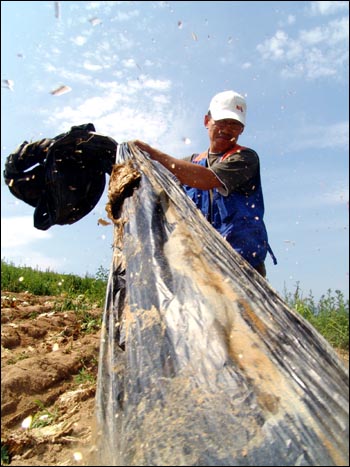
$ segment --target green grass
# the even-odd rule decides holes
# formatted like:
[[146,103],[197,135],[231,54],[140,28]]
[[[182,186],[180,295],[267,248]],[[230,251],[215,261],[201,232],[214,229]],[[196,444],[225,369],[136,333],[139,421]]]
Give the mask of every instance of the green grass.
[[9,465],[10,461],[10,457],[8,452],[8,448],[2,441],[1,443],[1,465]]
[[285,291],[284,298],[288,305],[294,309],[315,327],[322,336],[334,347],[342,350],[349,351],[349,300],[344,298],[343,293],[337,289],[334,293],[330,288],[317,302],[310,291],[308,296],[304,298],[301,291],[298,282],[295,291],[292,293]]
[[[100,326],[100,320],[98,320],[89,313],[92,304],[103,307],[105,299],[108,275],[108,271],[101,267],[97,271],[95,277],[82,277],[70,274],[59,274],[49,270],[42,271],[28,267],[19,267],[1,260],[1,289],[13,292],[22,292],[27,291],[35,295],[42,295],[61,296],[61,300],[57,304],[56,308],[64,310],[74,310],[79,314],[82,324],[82,329],[86,332],[92,332]],[[337,289],[334,293],[329,289],[317,302],[311,292],[304,298],[298,283],[294,292],[284,291],[284,299],[290,307],[294,309],[312,324],[325,338],[332,346],[344,350],[349,350],[349,300],[344,298],[343,294]]]
[[1,260],[1,290],[11,292],[26,292],[36,295],[54,296],[56,300],[54,306],[55,311],[64,311],[71,310],[75,312],[81,327],[81,331],[88,334],[96,331],[101,327],[102,319],[102,314],[98,317],[90,311],[94,308],[103,308],[105,300],[108,275],[108,272],[101,267],[98,270],[95,277],[86,276],[82,277],[70,274],[60,274],[48,270],[42,271],[28,267],[19,267]]
[[75,377],[74,379],[77,384],[83,384],[88,382],[91,383],[96,383],[96,378],[95,374],[92,373],[91,370],[87,369],[88,368],[83,367]]
[[84,302],[89,304],[94,303],[98,306],[103,306],[105,298],[108,272],[101,267],[98,270],[94,278],[87,275],[83,277],[71,274],[60,274],[49,270],[43,271],[29,267],[18,267],[1,259],[1,290],[13,292],[23,292],[27,291],[35,295],[62,296],[65,302],[61,305],[67,309],[84,308]]
[[39,399],[34,401],[37,404],[40,409],[40,411],[39,411],[34,414],[30,428],[41,428],[55,423],[59,416],[59,414],[56,409],[54,412],[50,412]]

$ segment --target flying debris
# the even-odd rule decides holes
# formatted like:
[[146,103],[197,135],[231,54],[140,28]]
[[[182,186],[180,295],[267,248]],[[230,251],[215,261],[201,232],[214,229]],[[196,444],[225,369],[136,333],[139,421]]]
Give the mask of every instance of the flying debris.
[[93,25],[91,26],[95,26],[102,23],[102,20],[96,17],[89,19],[89,22]]
[[54,3],[55,7],[55,17],[58,19],[60,19],[60,3],[59,1],[55,1]]
[[192,35],[192,37],[194,41],[197,41],[198,39],[197,35],[193,32],[191,33]]
[[64,85],[63,85],[49,92],[53,95],[57,95],[56,96],[64,94],[69,92],[73,89],[71,87]]
[[21,426],[23,429],[27,429],[31,427],[33,418],[31,415],[27,417],[22,421]]
[[111,225],[111,222],[109,222],[101,218],[99,218],[98,221],[98,225],[107,226],[107,225]]
[[74,460],[78,462],[81,461],[82,461],[83,457],[82,453],[78,451],[76,452],[74,452],[73,455]]
[[291,240],[284,240],[284,243],[290,244],[294,246],[295,246],[295,241]]
[[177,25],[178,23],[178,28],[181,29],[182,29],[183,25],[182,21],[178,21]]
[[12,91],[15,89],[13,89],[14,87],[14,81],[12,80],[5,79],[3,80],[2,81],[2,87],[5,88],[6,88]]
[[183,136],[182,141],[187,145],[191,144],[191,142],[190,138],[186,137],[184,137]]

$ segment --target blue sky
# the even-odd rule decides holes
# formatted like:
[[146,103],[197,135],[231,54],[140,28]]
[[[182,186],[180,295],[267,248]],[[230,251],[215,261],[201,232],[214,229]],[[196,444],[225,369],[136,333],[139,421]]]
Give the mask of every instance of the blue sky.
[[[306,297],[311,290],[316,299],[329,290],[340,290],[349,297],[349,217],[348,173],[349,80],[348,69],[349,3],[344,1],[302,2],[175,1],[171,2],[1,1],[1,96],[1,164],[20,143],[55,136],[75,125],[93,122],[97,132],[111,136],[119,142],[141,139],[178,158],[208,149],[208,138],[202,121],[212,95],[231,88],[247,97],[247,125],[239,143],[256,150],[260,157],[265,203],[265,217],[270,243],[278,260],[276,267],[268,256],[266,261],[268,281],[279,293],[294,291],[297,283]],[[112,226],[98,225],[98,218],[106,219],[107,190],[93,211],[74,225],[53,227],[45,232],[33,228],[33,208],[13,197],[2,179],[1,184],[2,258],[15,263],[58,272],[95,275],[100,266],[109,269],[112,257]],[[70,92],[56,96],[50,93],[62,85],[69,86]]]

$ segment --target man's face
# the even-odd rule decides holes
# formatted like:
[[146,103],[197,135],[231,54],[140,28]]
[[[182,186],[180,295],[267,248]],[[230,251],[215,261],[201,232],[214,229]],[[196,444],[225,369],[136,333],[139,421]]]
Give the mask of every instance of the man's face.
[[244,127],[239,121],[231,119],[226,119],[214,121],[210,116],[206,115],[205,118],[205,125],[207,128],[212,152],[223,152],[228,150],[232,148],[236,143],[240,134],[244,131]]

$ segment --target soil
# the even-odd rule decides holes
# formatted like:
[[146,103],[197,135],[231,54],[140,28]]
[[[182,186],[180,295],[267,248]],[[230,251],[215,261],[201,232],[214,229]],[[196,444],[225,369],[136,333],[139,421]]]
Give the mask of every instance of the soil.
[[[2,444],[11,466],[54,466],[95,465],[91,460],[93,455],[95,418],[95,398],[100,336],[100,325],[95,325],[102,316],[103,309],[94,306],[82,315],[75,311],[65,309],[65,297],[37,296],[27,293],[15,293],[2,291],[1,298],[2,345],[1,360],[2,396],[1,400],[2,422]],[[349,364],[349,352],[341,354],[346,366]]]
[[94,307],[82,315],[73,310],[65,310],[65,297],[37,296],[26,293],[1,292],[1,363],[2,463],[7,454],[10,465],[23,466],[85,465],[93,442],[93,432],[95,417],[95,398],[100,336],[100,328],[98,324],[103,312],[101,308]]

